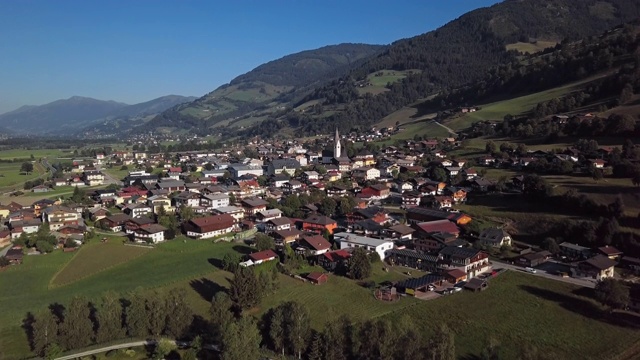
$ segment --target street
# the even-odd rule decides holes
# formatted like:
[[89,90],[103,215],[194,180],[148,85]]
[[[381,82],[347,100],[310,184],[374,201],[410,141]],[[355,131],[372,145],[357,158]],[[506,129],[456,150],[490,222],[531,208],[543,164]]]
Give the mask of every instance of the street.
[[[569,277],[562,277],[556,274],[555,270],[551,270],[555,267],[543,266],[542,264],[542,268],[536,268],[536,273],[534,274],[526,271],[524,267],[509,264],[502,262],[498,262],[494,260],[492,263],[493,268],[497,270],[502,268],[507,269],[514,271],[518,271],[529,275],[534,276],[544,277],[552,280],[564,282],[572,284],[589,288],[594,288],[597,281],[593,280],[580,279]],[[549,271],[554,271],[554,273]]]

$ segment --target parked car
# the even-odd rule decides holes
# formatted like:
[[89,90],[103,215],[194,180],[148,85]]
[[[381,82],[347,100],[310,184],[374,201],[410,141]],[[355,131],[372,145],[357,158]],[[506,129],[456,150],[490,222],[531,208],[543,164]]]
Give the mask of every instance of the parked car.
[[530,273],[534,274],[536,273],[536,269],[530,267],[526,267],[525,270]]

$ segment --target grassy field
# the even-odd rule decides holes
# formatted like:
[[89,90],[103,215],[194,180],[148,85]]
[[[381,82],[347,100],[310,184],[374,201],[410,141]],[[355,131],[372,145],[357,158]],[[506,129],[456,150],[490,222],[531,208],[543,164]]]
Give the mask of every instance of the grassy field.
[[44,173],[44,169],[42,167],[38,162],[34,163],[34,171],[29,174],[24,174],[20,172],[21,167],[22,163],[20,161],[15,163],[0,163],[0,188],[4,188],[11,187],[22,184],[27,181],[36,179]]
[[461,130],[467,128],[473,123],[477,121],[484,121],[488,120],[495,121],[502,121],[505,115],[510,114],[516,116],[525,114],[533,109],[538,103],[560,97],[573,91],[578,90],[586,84],[605,75],[598,75],[586,79],[563,86],[540,92],[488,104],[480,105],[480,110],[455,117],[444,122],[445,125],[455,130]]
[[207,241],[197,241],[177,239],[158,246],[144,255],[77,281],[65,286],[53,288],[49,286],[52,277],[74,258],[76,254],[57,252],[40,256],[27,256],[22,265],[12,267],[0,273],[0,306],[3,310],[0,314],[0,359],[21,358],[30,354],[25,334],[21,327],[22,320],[29,311],[38,311],[55,302],[67,304],[74,295],[84,295],[95,300],[108,289],[124,294],[138,288],[148,289],[163,288],[188,283],[194,279],[198,279],[217,270],[211,263],[222,258],[227,253],[245,249],[242,245],[225,243],[213,244]]
[[43,157],[53,158],[62,157],[68,157],[73,156],[73,150],[44,149],[11,149],[9,150],[0,150],[0,159],[15,159],[13,158],[24,159],[29,158],[32,154],[36,160]]
[[555,41],[549,41],[539,40],[533,43],[527,42],[519,42],[511,44],[506,45],[506,50],[516,50],[522,53],[528,53],[532,54],[543,50],[546,48],[555,46],[558,43]]
[[[492,281],[490,289],[480,294],[464,293],[426,302],[410,298],[402,298],[393,304],[376,301],[371,291],[346,278],[331,275],[328,283],[316,286],[282,275],[279,290],[265,298],[260,307],[249,312],[259,316],[283,301],[296,300],[307,305],[311,311],[312,327],[321,328],[326,322],[345,315],[357,320],[386,317],[392,320],[406,314],[415,320],[417,327],[429,334],[437,323],[446,322],[456,333],[456,349],[461,356],[478,353],[487,341],[489,334],[497,338],[502,344],[506,358],[511,358],[523,340],[531,341],[542,350],[557,352],[558,358],[568,359],[603,358],[612,349],[623,350],[640,339],[640,331],[615,324],[620,320],[604,314],[597,304],[579,294],[576,288],[567,284],[518,273],[507,273]],[[0,273],[0,306],[4,311],[0,313],[0,359],[15,359],[29,355],[25,334],[19,325],[27,312],[39,310],[54,302],[66,304],[72,296],[82,294],[94,300],[107,290],[114,290],[124,295],[137,288],[164,291],[177,287],[188,289],[189,303],[198,314],[206,316],[211,298],[215,292],[228,288],[231,274],[216,268],[224,254],[232,252],[246,253],[248,249],[244,245],[178,239],[158,246],[157,248],[101,271],[99,265],[91,266],[87,264],[105,249],[112,255],[129,256],[110,248],[116,244],[91,244],[76,254],[57,252],[43,256],[27,256],[24,263]],[[49,287],[54,275],[62,270],[60,277],[68,270],[81,272],[94,271],[92,275],[80,278],[69,275],[74,281],[65,286]],[[383,273],[381,266],[375,266],[372,281],[399,280],[406,277],[401,268]]]
[[108,237],[109,241],[105,243],[101,242],[96,238],[76,251],[76,256],[53,277],[50,282],[50,287],[55,287],[67,285],[122,264],[144,255],[151,251],[151,248],[147,248],[123,245],[123,237]]

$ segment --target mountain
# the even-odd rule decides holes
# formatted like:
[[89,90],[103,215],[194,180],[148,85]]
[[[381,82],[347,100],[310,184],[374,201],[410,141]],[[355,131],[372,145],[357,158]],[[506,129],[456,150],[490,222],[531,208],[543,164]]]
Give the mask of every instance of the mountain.
[[185,102],[192,101],[195,97],[186,97],[174,95],[169,95],[139,104],[129,105],[113,101],[105,101],[86,97],[74,96],[68,99],[60,100],[38,106],[24,106],[16,110],[0,115],[0,127],[4,128],[13,133],[22,134],[60,134],[74,132],[78,129],[99,120],[135,117],[156,114],[176,105]]
[[339,44],[296,53],[261,65],[247,73],[234,78],[230,83],[222,86],[189,104],[185,104],[172,108],[148,123],[140,131],[161,127],[186,128],[197,127],[206,128],[212,126],[227,125],[243,121],[247,124],[267,117],[306,95],[312,86],[320,84],[327,80],[341,76],[370,57],[384,50],[386,46],[361,44]]

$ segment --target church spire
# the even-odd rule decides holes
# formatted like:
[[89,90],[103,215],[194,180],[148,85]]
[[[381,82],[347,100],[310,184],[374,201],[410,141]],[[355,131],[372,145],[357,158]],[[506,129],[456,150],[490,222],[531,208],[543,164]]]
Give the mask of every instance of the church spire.
[[338,130],[337,126],[335,131],[334,146],[334,157],[336,158],[340,158],[341,156],[341,148],[340,139],[338,131]]

